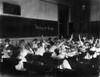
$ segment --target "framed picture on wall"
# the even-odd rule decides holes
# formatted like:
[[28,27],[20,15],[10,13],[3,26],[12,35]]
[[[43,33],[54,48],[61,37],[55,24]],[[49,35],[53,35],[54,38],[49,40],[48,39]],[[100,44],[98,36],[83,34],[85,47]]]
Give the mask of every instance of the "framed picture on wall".
[[5,2],[3,2],[3,13],[6,14],[19,15],[21,15],[21,6],[16,4],[9,3]]

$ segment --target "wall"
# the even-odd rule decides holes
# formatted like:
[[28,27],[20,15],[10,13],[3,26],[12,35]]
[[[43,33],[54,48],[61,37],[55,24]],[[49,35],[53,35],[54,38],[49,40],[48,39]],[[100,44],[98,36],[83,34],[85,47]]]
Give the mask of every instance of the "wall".
[[3,14],[2,8],[3,9],[2,3],[0,3],[0,14]]
[[0,0],[0,14],[3,14],[2,9],[2,2],[7,2],[20,5],[21,7],[21,17],[32,18],[38,19],[42,19],[49,20],[58,21],[58,3],[65,6],[71,7],[72,6],[70,1],[62,0]]
[[[40,0],[1,0],[0,2],[1,6],[0,4],[1,8],[0,9],[2,10],[2,2],[7,2],[17,4],[21,6],[21,16],[24,17],[31,18],[42,19],[51,20],[58,21],[58,9],[57,4],[50,3]],[[2,11],[0,12],[2,13]]]
[[91,33],[97,35],[97,36],[100,35],[100,0],[90,0],[90,21],[89,28]]
[[90,9],[91,7],[90,12],[90,21],[100,21],[100,0],[91,0],[90,3]]

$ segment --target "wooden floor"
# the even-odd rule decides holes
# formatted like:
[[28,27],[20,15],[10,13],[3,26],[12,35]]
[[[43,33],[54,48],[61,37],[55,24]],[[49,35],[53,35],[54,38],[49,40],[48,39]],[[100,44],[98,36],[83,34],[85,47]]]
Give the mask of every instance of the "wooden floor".
[[66,76],[62,75],[64,76],[60,75],[54,75],[56,76],[48,75],[41,75],[34,73],[21,72],[17,71],[3,71],[5,72],[0,72],[0,77],[100,77],[95,75],[93,76],[89,76],[91,75],[85,76],[87,75],[83,76],[78,76],[72,75],[73,76],[64,75]]
[[[44,75],[46,76],[40,75],[36,75],[38,76],[34,75],[14,75],[4,74],[0,74],[0,77],[56,77],[54,76],[50,76]],[[79,76],[82,77],[100,77],[98,76]],[[64,76],[67,77],[77,77],[75,76]],[[58,75],[57,77],[59,77]],[[62,75],[61,77],[63,77]]]
[[[87,74],[86,69],[83,70],[85,70],[84,72],[82,71],[80,69],[79,74],[79,75],[76,76],[75,73],[71,72],[68,71],[64,73],[65,72],[61,72],[60,70],[60,72],[56,70],[56,74],[50,75],[52,74],[38,74],[34,72],[24,72],[18,71],[14,69],[6,68],[8,67],[5,68],[4,64],[0,63],[0,77],[100,77],[100,76],[99,76],[95,74],[96,75],[92,74],[86,75],[80,75],[84,73],[85,72],[86,72]],[[9,65],[9,63],[6,63],[6,65]],[[71,75],[68,75],[70,72]],[[91,73],[90,71],[89,73]],[[68,73],[67,75],[66,73],[67,73]],[[76,73],[77,73],[77,72],[76,71]],[[74,75],[73,76],[73,74],[74,74]],[[80,74],[80,73],[81,73],[81,74]]]

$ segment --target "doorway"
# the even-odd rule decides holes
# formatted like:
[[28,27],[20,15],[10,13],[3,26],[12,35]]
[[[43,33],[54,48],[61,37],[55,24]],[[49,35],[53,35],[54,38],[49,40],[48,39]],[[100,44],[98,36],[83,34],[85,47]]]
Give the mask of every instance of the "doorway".
[[69,15],[68,17],[69,13],[69,7],[62,5],[58,4],[58,14],[59,28],[59,34],[60,38],[62,35],[65,39],[67,37],[68,29],[68,25]]

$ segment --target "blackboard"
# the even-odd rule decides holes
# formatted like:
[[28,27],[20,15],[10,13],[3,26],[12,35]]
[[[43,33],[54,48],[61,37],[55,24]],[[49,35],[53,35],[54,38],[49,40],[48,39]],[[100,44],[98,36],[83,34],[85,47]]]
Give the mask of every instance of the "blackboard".
[[33,19],[21,17],[11,16],[4,15],[0,15],[0,38],[15,38],[30,37],[38,37],[42,35],[45,36],[57,36],[58,34],[58,22],[56,21],[47,20],[37,19]]

